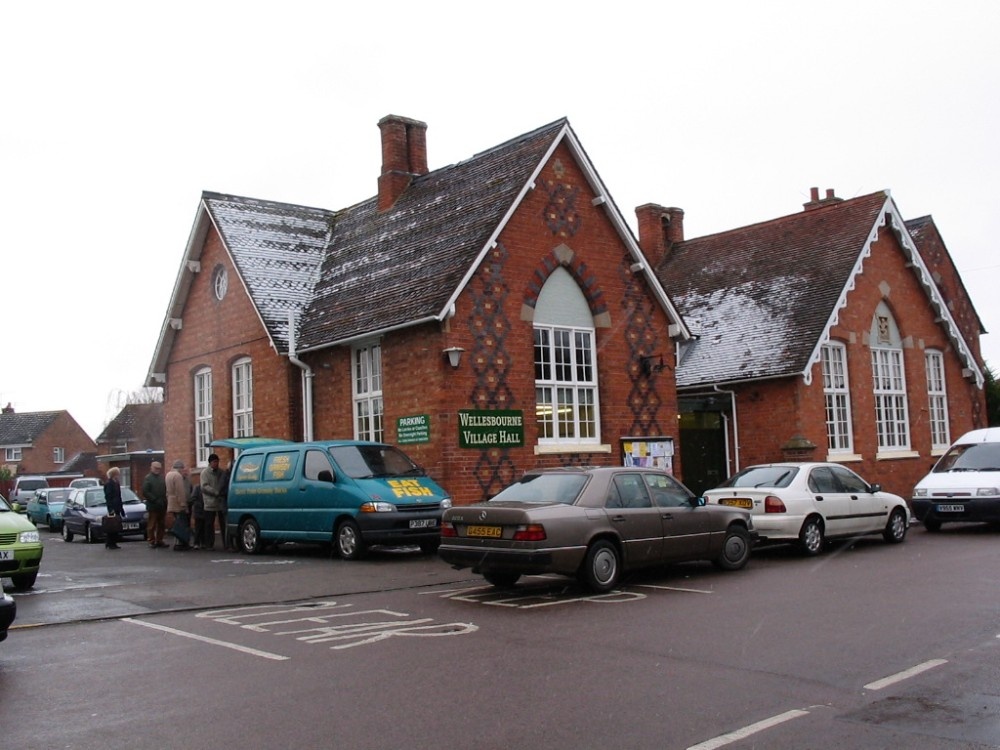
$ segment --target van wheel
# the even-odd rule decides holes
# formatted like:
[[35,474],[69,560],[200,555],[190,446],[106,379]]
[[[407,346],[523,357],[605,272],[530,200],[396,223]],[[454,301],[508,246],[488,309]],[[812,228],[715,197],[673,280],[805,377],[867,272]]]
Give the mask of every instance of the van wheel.
[[942,526],[941,522],[939,520],[928,517],[923,521],[925,528],[928,532],[935,533],[940,531]]
[[346,560],[358,560],[364,555],[366,548],[360,528],[354,520],[345,520],[338,527],[336,533],[336,547],[340,557]]
[[239,526],[238,538],[241,547],[244,552],[248,554],[257,554],[261,552],[263,545],[260,534],[260,527],[253,518],[243,519]]

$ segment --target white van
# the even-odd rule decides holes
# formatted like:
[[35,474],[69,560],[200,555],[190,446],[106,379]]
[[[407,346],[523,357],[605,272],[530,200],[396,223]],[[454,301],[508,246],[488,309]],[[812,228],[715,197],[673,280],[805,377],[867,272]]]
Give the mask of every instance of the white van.
[[10,503],[18,513],[25,513],[28,501],[34,496],[35,490],[49,487],[47,480],[44,476],[36,475],[22,475],[16,477],[14,486],[11,492]]
[[931,532],[939,531],[944,522],[983,522],[1000,523],[1000,426],[968,432],[955,442],[933,467],[930,473],[919,482],[914,489],[911,504],[915,516]]

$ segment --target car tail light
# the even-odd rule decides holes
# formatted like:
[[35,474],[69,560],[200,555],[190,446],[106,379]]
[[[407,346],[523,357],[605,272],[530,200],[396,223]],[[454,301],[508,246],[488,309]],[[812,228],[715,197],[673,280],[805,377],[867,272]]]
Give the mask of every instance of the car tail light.
[[765,513],[783,513],[787,512],[786,506],[780,498],[776,496],[770,495],[765,497],[764,506],[765,504]]
[[529,525],[522,525],[517,527],[513,536],[513,540],[518,541],[542,541],[546,539],[546,534],[543,526],[539,524],[531,524]]
[[442,521],[441,524],[440,533],[441,537],[457,537],[457,532],[454,526],[451,522],[447,521]]

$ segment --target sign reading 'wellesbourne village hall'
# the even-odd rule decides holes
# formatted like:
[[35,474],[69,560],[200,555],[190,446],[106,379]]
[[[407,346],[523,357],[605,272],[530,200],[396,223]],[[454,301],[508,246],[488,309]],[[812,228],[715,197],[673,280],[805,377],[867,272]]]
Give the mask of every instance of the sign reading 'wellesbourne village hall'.
[[459,447],[476,449],[499,447],[522,446],[524,442],[523,411],[519,410],[458,410],[459,434]]

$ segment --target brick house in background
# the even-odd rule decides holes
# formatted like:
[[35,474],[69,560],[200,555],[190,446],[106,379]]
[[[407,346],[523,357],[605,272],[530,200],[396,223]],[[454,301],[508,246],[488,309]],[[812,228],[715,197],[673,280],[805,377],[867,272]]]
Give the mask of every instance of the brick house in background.
[[675,343],[691,337],[568,122],[562,119],[440,170],[428,170],[425,123],[390,115],[379,122],[383,162],[376,195],[339,212],[213,193],[203,193],[145,385],[164,387],[165,459],[205,465],[212,438],[263,436],[297,439],[360,438],[398,443],[462,504],[487,498],[528,469],[541,465],[655,463],[681,469],[673,451],[679,433],[674,375]]
[[815,188],[801,213],[685,242],[682,211],[648,204],[638,209],[640,243],[697,339],[681,347],[677,376],[681,417],[681,452],[686,482],[696,491],[707,489],[746,465],[785,460],[839,461],[905,498],[951,440],[972,429],[986,426],[984,378],[978,338],[984,330],[931,218],[904,222],[888,191],[842,201],[829,190],[822,200]]
[[97,459],[102,478],[111,466],[118,466],[121,471],[121,484],[125,487],[130,487],[138,493],[144,478],[148,474],[153,461],[163,461],[163,403],[147,403],[127,404],[104,429],[97,439],[98,452]]
[[11,476],[30,474],[46,475],[53,486],[65,486],[71,479],[82,475],[81,467],[88,466],[87,457],[93,458],[96,444],[70,414],[66,410],[40,412],[18,413],[9,403],[0,413],[0,463],[9,469]]

